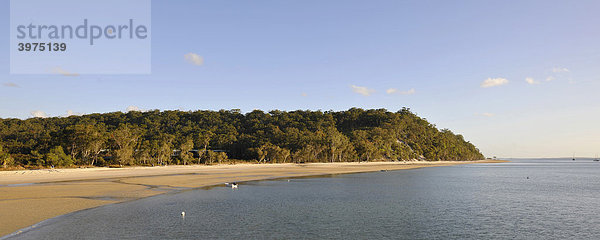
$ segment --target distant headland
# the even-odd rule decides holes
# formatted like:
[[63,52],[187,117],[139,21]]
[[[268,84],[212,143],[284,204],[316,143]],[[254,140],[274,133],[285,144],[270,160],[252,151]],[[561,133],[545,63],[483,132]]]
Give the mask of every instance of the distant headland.
[[20,119],[0,119],[0,164],[6,169],[75,167],[80,166],[153,166],[228,163],[284,163],[339,162],[422,160],[429,161],[456,161],[479,160],[485,158],[476,147],[461,136],[447,129],[440,129],[406,108],[393,112],[383,109],[364,110],[359,108],[353,108],[346,111],[276,111],[265,112],[258,110],[243,114],[238,110],[202,111],[142,111],[118,112],[65,117]]

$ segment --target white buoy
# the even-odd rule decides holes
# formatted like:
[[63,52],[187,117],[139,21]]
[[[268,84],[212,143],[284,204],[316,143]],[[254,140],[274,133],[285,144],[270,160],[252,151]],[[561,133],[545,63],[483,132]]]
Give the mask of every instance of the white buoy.
[[185,217],[185,212],[181,212],[181,216],[184,217]]

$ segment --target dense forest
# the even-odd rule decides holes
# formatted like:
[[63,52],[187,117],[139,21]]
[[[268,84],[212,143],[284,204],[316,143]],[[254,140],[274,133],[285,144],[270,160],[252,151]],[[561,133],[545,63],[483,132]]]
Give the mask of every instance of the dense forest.
[[110,166],[139,165],[151,166],[173,164],[208,164],[232,161],[249,161],[262,163],[374,161],[421,160],[435,161],[444,160],[475,160],[484,158],[477,148],[462,137],[446,129],[439,130],[433,125],[405,108],[395,113],[384,109],[368,110],[353,108],[346,111],[272,111],[267,113],[257,110],[244,114],[237,110],[205,111],[131,111],[127,113],[118,112],[65,117],[20,119],[0,119],[0,161],[4,168],[14,166],[27,167]]

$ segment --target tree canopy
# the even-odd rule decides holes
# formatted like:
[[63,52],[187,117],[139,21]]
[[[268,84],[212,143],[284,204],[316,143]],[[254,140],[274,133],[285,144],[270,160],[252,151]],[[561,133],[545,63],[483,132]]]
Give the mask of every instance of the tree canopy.
[[415,159],[432,161],[447,160],[475,160],[484,158],[477,148],[461,136],[446,129],[439,130],[432,124],[405,108],[397,112],[391,112],[384,109],[367,110],[353,108],[346,111],[272,111],[267,113],[257,110],[244,114],[237,110],[203,111],[132,111],[127,113],[117,112],[65,117],[20,119],[0,119],[0,162],[4,167],[12,165],[26,166],[121,165],[149,165],[219,163],[232,159],[270,163],[305,162],[390,161]]

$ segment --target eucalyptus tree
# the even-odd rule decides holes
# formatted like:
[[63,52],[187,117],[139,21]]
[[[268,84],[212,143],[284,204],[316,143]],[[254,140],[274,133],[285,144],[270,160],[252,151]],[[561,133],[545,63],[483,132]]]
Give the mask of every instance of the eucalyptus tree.
[[0,161],[2,164],[3,168],[6,168],[13,165],[14,164],[14,160],[9,153],[4,151],[2,144],[0,142]]
[[110,132],[110,136],[116,147],[115,152],[115,157],[117,161],[120,165],[133,165],[133,155],[136,149],[139,139],[141,135],[141,131],[132,126],[128,124],[121,124],[118,128]]

